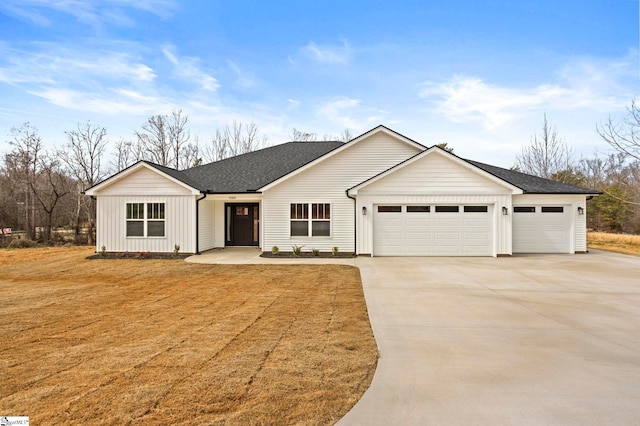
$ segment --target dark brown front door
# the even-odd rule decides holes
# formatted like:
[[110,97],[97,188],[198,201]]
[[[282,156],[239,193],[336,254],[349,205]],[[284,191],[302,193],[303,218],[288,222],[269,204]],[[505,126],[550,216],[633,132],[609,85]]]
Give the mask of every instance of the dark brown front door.
[[248,203],[244,204],[236,203],[226,205],[226,246],[257,246],[259,243],[258,239],[259,229],[259,207],[258,203]]

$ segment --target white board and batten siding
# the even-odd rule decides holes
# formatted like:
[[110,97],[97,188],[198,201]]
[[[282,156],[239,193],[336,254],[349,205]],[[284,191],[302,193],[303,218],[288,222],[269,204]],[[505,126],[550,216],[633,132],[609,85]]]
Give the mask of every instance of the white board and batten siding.
[[[175,244],[180,244],[180,252],[191,253],[195,252],[195,197],[189,189],[146,167],[143,167],[97,191],[97,233],[96,246],[99,251],[103,245],[108,252],[173,252]],[[126,237],[126,203],[165,203],[165,237]]]
[[[195,196],[99,196],[97,202],[97,218],[98,228],[96,244],[99,251],[103,244],[108,252],[173,252],[175,244],[180,244],[180,252],[195,253]],[[126,203],[165,203],[165,237],[126,237]]]
[[209,201],[205,200],[199,202],[198,212],[199,216],[199,250],[202,251],[208,250],[216,247],[215,240],[215,201]]
[[151,169],[147,167],[142,167],[120,179],[114,181],[111,185],[99,190],[98,196],[123,195],[187,195],[191,193],[183,186],[172,181],[158,172]]
[[[579,253],[587,251],[586,238],[586,213],[579,214],[578,207],[582,208],[586,212],[586,200],[584,195],[525,194],[513,197],[513,207],[532,207],[536,210],[530,213],[522,212],[513,214],[513,253]],[[543,213],[542,207],[562,207],[562,212]]]
[[[335,246],[342,252],[354,252],[354,218],[354,200],[347,197],[346,190],[381,172],[386,170],[418,153],[421,149],[401,141],[380,131],[338,152],[268,189],[263,192],[263,237],[265,250],[277,245],[282,250],[290,250],[293,245],[304,246],[303,250],[307,251],[313,248],[329,252]],[[290,237],[290,207],[291,203],[329,203],[331,207],[331,237]]]
[[[407,256],[414,255],[474,255],[495,256],[499,254],[511,254],[511,228],[510,217],[502,215],[502,207],[511,208],[512,189],[485,176],[474,169],[450,158],[445,153],[433,152],[389,174],[362,186],[357,192],[358,210],[366,209],[367,214],[358,215],[359,245],[358,251],[362,254]],[[396,215],[399,227],[394,237],[384,231],[390,217],[388,213],[377,214],[380,205],[401,206],[402,214]],[[407,213],[407,206],[430,206],[430,212],[425,214]],[[435,206],[459,206],[459,213],[435,213]],[[487,206],[487,213],[464,213],[464,206]],[[391,249],[385,249],[384,245],[396,245],[396,253]]]

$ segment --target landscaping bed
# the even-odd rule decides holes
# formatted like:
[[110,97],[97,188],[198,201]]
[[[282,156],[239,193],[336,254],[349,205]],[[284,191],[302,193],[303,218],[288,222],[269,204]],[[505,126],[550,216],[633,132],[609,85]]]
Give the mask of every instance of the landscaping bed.
[[86,259],[90,260],[103,259],[156,259],[183,260],[192,255],[193,254],[178,253],[180,254],[167,253],[139,252],[123,252],[119,253],[96,253],[86,257]]
[[264,252],[259,256],[265,258],[352,258],[357,256],[352,253],[341,253],[334,254],[330,252],[320,252],[316,254],[309,252],[301,252],[300,254],[296,254],[293,252],[279,252],[275,254],[269,251],[270,252]]

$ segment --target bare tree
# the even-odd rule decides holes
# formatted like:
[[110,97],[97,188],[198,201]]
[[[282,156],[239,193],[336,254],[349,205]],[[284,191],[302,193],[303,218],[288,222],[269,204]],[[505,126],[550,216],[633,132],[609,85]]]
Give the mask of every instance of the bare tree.
[[454,149],[455,148],[449,147],[447,142],[441,142],[443,143],[436,144],[436,146],[450,153],[454,153]]
[[545,113],[541,134],[533,136],[530,144],[522,149],[522,153],[516,156],[516,167],[523,172],[534,175],[550,179],[554,177],[560,178],[564,175],[559,173],[571,169],[573,164],[573,152],[563,139],[558,137],[555,127],[549,124]]
[[168,166],[172,159],[170,154],[171,146],[168,139],[168,133],[166,127],[164,115],[155,115],[148,118],[146,123],[142,125],[142,131],[136,131],[135,134],[137,138],[139,146],[143,148],[146,159],[157,164]]
[[115,151],[113,154],[112,167],[113,171],[118,172],[128,167],[138,161],[144,159],[143,151],[141,144],[132,142],[132,141],[122,139],[115,144]]
[[346,128],[345,128],[341,134],[339,135],[337,140],[340,141],[347,142],[353,139],[353,135],[350,129]]
[[292,141],[301,142],[314,141],[318,139],[318,137],[317,133],[300,131],[294,127],[292,130],[292,132],[289,136],[290,140]]
[[603,157],[596,155],[592,158],[580,160],[577,171],[583,179],[584,185],[602,192],[600,196],[594,198],[586,203],[589,210],[588,221],[588,226],[592,229],[610,231],[635,233],[640,232],[640,161],[629,162],[625,153],[620,152]]
[[229,153],[229,141],[227,136],[225,132],[217,128],[215,134],[208,145],[206,146],[204,151],[205,157],[209,162],[213,162],[221,160],[230,156]]
[[60,199],[70,193],[72,185],[71,181],[65,174],[58,159],[50,155],[43,155],[39,160],[39,169],[36,178],[30,183],[31,189],[35,199],[42,209],[45,215],[45,223],[44,230],[41,234],[42,239],[46,242],[50,241],[54,215],[57,206]]
[[626,114],[621,119],[614,119],[610,116],[605,124],[597,126],[597,130],[600,136],[609,144],[618,151],[637,160],[640,160],[640,109],[634,100],[632,101],[631,106],[627,108]]
[[261,135],[258,126],[254,123],[245,124],[234,121],[232,126],[227,125],[221,129],[217,129],[216,132],[209,145],[206,146],[204,152],[206,159],[211,162],[238,155],[254,151],[261,148],[266,145],[267,141],[266,135]]
[[36,128],[31,126],[28,122],[19,127],[14,127],[9,131],[13,139],[9,141],[9,145],[13,147],[12,151],[5,155],[5,167],[8,173],[12,176],[12,180],[16,186],[14,192],[16,196],[25,201],[20,201],[24,206],[24,228],[28,239],[35,240],[35,217],[36,209],[33,191],[38,174],[39,160],[42,150],[42,141]]
[[[22,216],[17,202],[20,188],[7,169],[6,164],[0,165],[0,229],[9,228],[18,229],[20,224],[22,223]],[[4,246],[3,242],[0,240],[0,247]],[[3,231],[3,239],[6,237]]]
[[298,130],[294,127],[289,137],[291,141],[301,142],[316,141],[322,140],[323,141],[338,141],[347,142],[354,138],[349,128],[345,128],[339,135],[335,135],[326,133],[320,138],[317,132],[307,132]]
[[[80,191],[98,183],[106,176],[106,170],[102,163],[102,159],[108,143],[106,137],[107,131],[104,127],[87,122],[77,125],[77,129],[66,132],[68,142],[64,149],[58,150],[58,156],[80,184]],[[79,236],[81,211],[86,211],[88,227],[88,245],[94,245],[94,231],[96,204],[94,199],[81,196],[79,191],[76,195],[77,199],[75,221],[76,240]]]
[[190,143],[191,136],[188,126],[188,116],[183,114],[181,110],[175,110],[169,115],[154,115],[148,118],[146,123],[142,125],[142,130],[134,132],[137,138],[137,147],[131,147],[142,157],[135,160],[144,159],[165,166],[181,169],[191,167],[197,156],[198,146]]

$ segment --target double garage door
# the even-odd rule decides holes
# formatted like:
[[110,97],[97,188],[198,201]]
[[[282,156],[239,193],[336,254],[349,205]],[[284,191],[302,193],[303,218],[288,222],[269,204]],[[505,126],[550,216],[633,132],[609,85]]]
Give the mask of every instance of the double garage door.
[[492,251],[492,206],[486,205],[376,205],[374,209],[374,256],[492,256]]
[[513,209],[513,253],[571,253],[571,221],[570,210],[569,206],[537,205],[515,205]]

